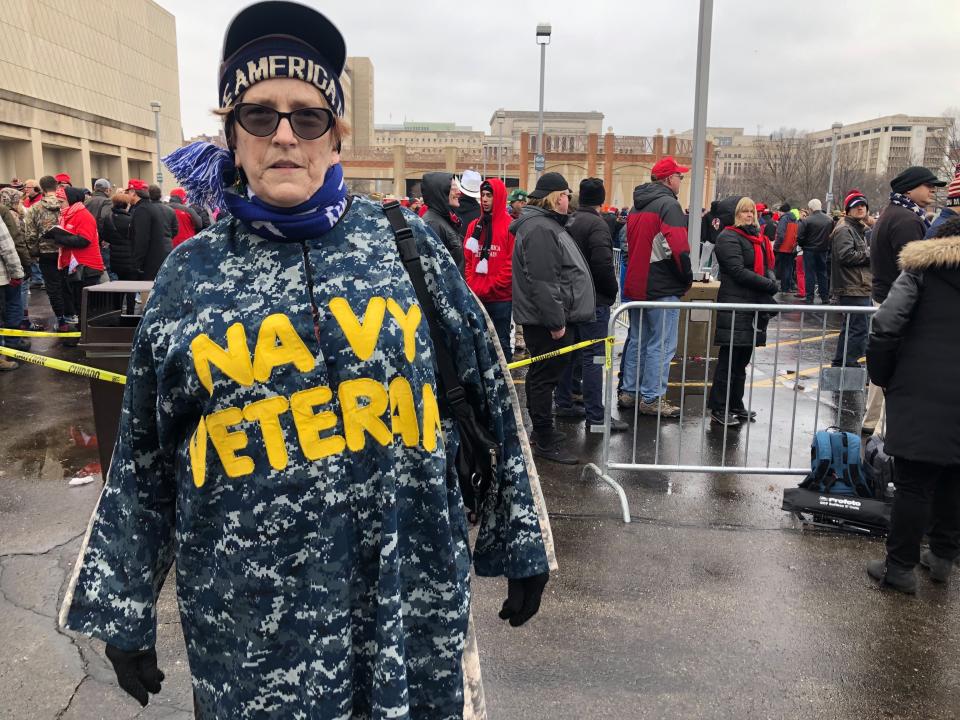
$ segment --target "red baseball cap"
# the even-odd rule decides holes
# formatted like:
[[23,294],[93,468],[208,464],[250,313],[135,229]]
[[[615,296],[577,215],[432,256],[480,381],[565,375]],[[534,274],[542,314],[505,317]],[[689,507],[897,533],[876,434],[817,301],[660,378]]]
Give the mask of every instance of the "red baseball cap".
[[65,173],[61,173],[56,175],[55,176],[55,180],[59,183],[64,183],[72,185],[72,181],[70,175]]
[[128,183],[127,190],[148,190],[148,184],[144,181],[140,179],[130,179]]
[[690,168],[678,164],[672,156],[666,156],[657,162],[651,170],[651,174],[654,179],[663,179],[677,173],[684,174],[689,172]]
[[185,202],[187,195],[186,191],[182,188],[178,187],[171,190],[169,194],[171,197],[175,197],[180,198],[181,202]]

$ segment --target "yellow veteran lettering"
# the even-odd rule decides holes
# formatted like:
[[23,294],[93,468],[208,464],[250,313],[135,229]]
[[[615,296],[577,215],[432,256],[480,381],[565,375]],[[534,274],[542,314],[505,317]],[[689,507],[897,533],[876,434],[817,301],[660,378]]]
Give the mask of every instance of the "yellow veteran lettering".
[[423,447],[428,451],[436,450],[438,434],[442,436],[442,429],[439,409],[433,387],[428,384],[422,385],[423,423]]
[[416,348],[416,331],[421,319],[421,311],[418,305],[414,304],[410,307],[409,311],[405,313],[398,303],[391,298],[387,300],[386,307],[401,328],[404,340],[404,350],[405,356],[408,362],[412,362],[415,358]]
[[190,345],[198,378],[211,395],[213,386],[210,364],[215,365],[226,375],[241,385],[248,386],[253,384],[254,374],[247,344],[245,329],[241,323],[235,323],[226,331],[227,345],[226,351],[205,334],[199,335],[192,340]]
[[190,440],[189,449],[193,479],[195,485],[198,489],[204,485],[206,477],[206,466],[207,432],[205,418],[201,417],[196,430]]
[[254,354],[253,373],[256,382],[266,382],[270,377],[272,370],[277,367],[293,363],[300,372],[305,373],[315,369],[315,359],[298,334],[287,316],[277,313],[266,317],[260,327]]
[[248,438],[244,430],[230,431],[229,427],[240,423],[243,418],[243,412],[238,408],[228,408],[206,416],[206,427],[211,441],[220,459],[222,465],[227,475],[232,478],[240,477],[251,473],[254,469],[254,461],[249,457],[236,455],[238,451],[247,447]]
[[319,433],[336,427],[337,417],[335,413],[330,411],[314,412],[315,407],[329,403],[332,399],[332,392],[329,387],[321,386],[294,393],[289,400],[301,448],[306,458],[312,462],[342,452],[346,446],[344,438],[335,434],[322,438]]
[[[368,433],[384,447],[391,442],[392,434],[383,421],[381,416],[385,413],[388,403],[388,396],[384,387],[375,380],[366,378],[345,381],[340,384],[338,394],[343,416],[344,431],[347,447],[352,451],[362,450],[365,445],[365,433]],[[359,398],[367,398],[370,402],[360,405]]]
[[359,359],[365,361],[371,357],[376,346],[383,322],[387,302],[381,297],[372,297],[368,303],[362,324],[345,298],[335,297],[330,300],[329,306],[331,311],[344,333],[352,349]]
[[288,463],[288,455],[279,416],[289,408],[289,404],[286,398],[279,396],[274,396],[246,405],[243,411],[243,416],[246,421],[259,423],[270,464],[276,470],[284,470]]
[[418,423],[412,389],[407,379],[401,376],[393,379],[389,386],[389,394],[391,410],[391,429],[394,436],[400,435],[405,446],[414,448],[419,442],[420,431]]

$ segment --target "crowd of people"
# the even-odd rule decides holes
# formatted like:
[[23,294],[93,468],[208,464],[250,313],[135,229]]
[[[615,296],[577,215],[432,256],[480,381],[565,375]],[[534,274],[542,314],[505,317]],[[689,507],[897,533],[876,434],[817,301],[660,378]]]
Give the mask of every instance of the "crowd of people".
[[[184,189],[174,188],[165,202],[160,187],[132,178],[125,188],[115,188],[107,178],[96,179],[92,191],[74,186],[69,174],[60,173],[22,181],[16,178],[0,187],[0,245],[3,261],[0,271],[0,298],[3,328],[66,333],[77,330],[83,288],[109,280],[153,280],[171,249],[213,223],[211,212],[199,205],[188,205]],[[34,321],[29,314],[29,290],[45,292],[52,312],[52,328]],[[26,351],[31,345],[27,338],[0,338],[0,344]],[[0,357],[0,370],[16,369],[18,363],[6,357]]]

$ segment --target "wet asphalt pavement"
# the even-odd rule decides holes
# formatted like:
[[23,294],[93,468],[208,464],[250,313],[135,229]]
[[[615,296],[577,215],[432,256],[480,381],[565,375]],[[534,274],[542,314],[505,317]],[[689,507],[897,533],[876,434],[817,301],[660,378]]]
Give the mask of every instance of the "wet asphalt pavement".
[[[502,579],[474,578],[474,606],[489,717],[493,720],[565,718],[960,718],[960,580],[947,588],[932,585],[922,573],[915,599],[880,590],[864,574],[865,561],[882,555],[881,540],[805,527],[780,509],[783,489],[797,484],[792,476],[613,471],[629,499],[632,523],[622,523],[616,494],[582,466],[539,465],[561,566],[548,585],[540,614],[524,627],[514,630],[495,617],[506,590]],[[101,484],[68,487],[69,478],[98,470],[88,380],[27,365],[0,378],[0,719],[190,718],[189,678],[171,583],[161,597],[158,653],[168,681],[145,711],[116,689],[100,643],[57,631],[55,616]],[[666,462],[684,464],[766,464],[767,437],[771,438],[771,466],[784,466],[791,447],[790,426],[796,410],[792,465],[808,464],[811,429],[832,424],[855,427],[863,405],[858,393],[817,393],[820,325],[800,331],[796,317],[783,317],[780,344],[756,351],[753,384],[758,421],[750,426],[749,450],[745,427],[724,432],[702,424],[703,364],[690,364],[683,389],[682,365],[672,369],[671,400],[684,399],[685,420],[663,420],[656,449],[656,418],[626,416],[632,431],[614,437],[610,457],[613,462]],[[576,424],[560,425],[583,462],[599,462],[602,439]],[[35,339],[34,352],[82,361],[81,353],[54,340]],[[836,339],[822,341],[830,355]],[[798,358],[801,388],[794,388]]]

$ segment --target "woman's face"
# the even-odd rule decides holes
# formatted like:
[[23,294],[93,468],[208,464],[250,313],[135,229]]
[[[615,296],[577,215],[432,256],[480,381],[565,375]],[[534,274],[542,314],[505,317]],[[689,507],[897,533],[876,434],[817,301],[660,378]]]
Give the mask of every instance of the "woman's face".
[[[294,134],[288,118],[283,118],[275,132],[267,137],[258,137],[249,133],[234,122],[236,136],[235,163],[245,171],[250,189],[263,201],[279,207],[293,207],[308,200],[322,185],[327,171],[331,166],[340,162],[340,154],[336,150],[333,129],[315,140],[305,140]],[[242,102],[260,104],[282,112],[289,112],[306,107],[327,107],[322,94],[316,87],[297,79],[275,78],[257,83],[243,95]]]
[[740,226],[755,225],[756,223],[756,212],[752,209],[743,209],[737,213],[736,221],[736,225]]

